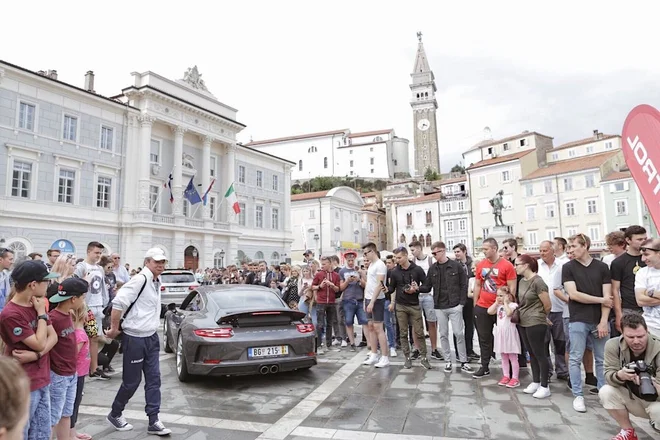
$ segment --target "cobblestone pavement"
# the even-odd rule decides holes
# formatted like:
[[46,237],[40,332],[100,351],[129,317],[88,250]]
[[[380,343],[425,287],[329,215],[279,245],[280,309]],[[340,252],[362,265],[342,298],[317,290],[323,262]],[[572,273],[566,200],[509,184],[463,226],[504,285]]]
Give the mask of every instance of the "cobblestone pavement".
[[[589,440],[610,439],[618,430],[600,405],[596,396],[586,395],[588,413],[579,415],[572,408],[572,395],[563,382],[551,382],[552,397],[540,401],[522,393],[522,388],[511,390],[496,386],[501,371],[495,364],[490,377],[478,381],[456,369],[450,374],[442,372],[443,363],[433,360],[434,370],[426,371],[416,362],[411,370],[402,369],[402,357],[394,358],[390,368],[378,369],[360,365],[366,356],[366,349],[356,353],[343,349],[319,357],[320,364],[308,371],[272,375],[228,378],[206,377],[184,384],[177,381],[174,356],[161,353],[162,392],[161,420],[173,431],[172,438],[191,439],[259,439],[282,440],[327,438],[353,440],[536,439]],[[154,438],[146,435],[147,420],[144,411],[144,390],[139,388],[124,414],[135,427],[131,432],[116,432],[104,420],[121,381],[119,372],[109,381],[87,381],[77,429],[93,435],[95,439],[133,439]],[[640,440],[659,439],[645,420],[636,420]],[[529,372],[522,371],[521,380],[524,385],[530,382]],[[121,356],[112,363],[121,368]]]

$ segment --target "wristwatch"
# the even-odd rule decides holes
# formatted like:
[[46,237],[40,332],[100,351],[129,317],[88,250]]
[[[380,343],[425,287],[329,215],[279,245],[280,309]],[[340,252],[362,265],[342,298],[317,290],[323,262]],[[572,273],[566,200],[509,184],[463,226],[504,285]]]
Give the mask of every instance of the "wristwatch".
[[49,318],[47,314],[41,314],[43,315],[39,315],[38,318],[39,319],[43,320],[47,322]]

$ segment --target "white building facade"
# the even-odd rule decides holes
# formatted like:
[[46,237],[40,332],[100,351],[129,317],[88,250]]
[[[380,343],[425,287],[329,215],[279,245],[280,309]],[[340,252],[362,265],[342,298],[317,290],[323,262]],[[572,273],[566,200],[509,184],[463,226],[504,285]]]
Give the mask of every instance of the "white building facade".
[[246,146],[295,162],[292,172],[292,181],[304,181],[317,177],[347,177],[371,179],[386,179],[407,175],[409,170],[408,151],[408,139],[397,138],[393,129],[356,133],[347,129],[341,130],[309,134],[266,140],[249,142]]
[[308,249],[313,250],[317,258],[322,255],[341,255],[348,250],[360,250],[364,235],[363,211],[364,201],[358,192],[349,187],[336,187],[331,190],[300,194],[291,196],[291,226],[293,233],[293,242],[291,246],[291,254],[294,261],[302,261],[303,253]]
[[[95,93],[89,77],[84,90],[10,64],[0,64],[0,92],[4,98],[0,104],[0,140],[7,149],[0,156],[0,167],[7,170],[6,179],[1,179],[3,239],[8,246],[20,247],[21,252],[43,252],[54,246],[83,257],[88,241],[101,241],[109,252],[121,252],[124,261],[138,267],[147,248],[160,246],[169,257],[171,267],[202,267],[223,266],[247,256],[279,259],[288,253],[291,241],[289,210],[290,169],[293,163],[236,144],[236,135],[244,126],[236,121],[236,110],[219,102],[206,88],[196,68],[189,69],[184,80],[173,81],[151,72],[133,73],[134,83],[115,98],[105,98]],[[207,204],[191,205],[181,195],[191,178],[201,197],[214,181]],[[236,216],[222,197],[232,181],[244,209]],[[174,201],[170,204],[167,184],[170,173],[173,177],[172,185]]]

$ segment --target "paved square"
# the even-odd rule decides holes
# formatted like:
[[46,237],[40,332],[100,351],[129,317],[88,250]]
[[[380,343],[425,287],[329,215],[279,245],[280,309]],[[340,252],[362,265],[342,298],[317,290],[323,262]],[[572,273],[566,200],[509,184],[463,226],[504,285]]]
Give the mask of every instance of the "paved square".
[[[366,349],[356,353],[342,349],[319,357],[319,364],[311,370],[273,375],[224,378],[207,376],[183,385],[176,379],[174,355],[161,354],[162,387],[161,419],[173,432],[172,437],[186,439],[267,439],[276,440],[324,438],[355,440],[530,439],[594,440],[611,438],[618,430],[600,405],[596,396],[586,395],[588,413],[579,415],[572,408],[572,395],[563,382],[551,382],[552,397],[541,401],[523,393],[521,388],[511,390],[496,386],[501,370],[494,364],[489,378],[477,380],[457,369],[450,374],[442,372],[443,362],[433,361],[434,370],[424,370],[416,361],[412,370],[403,369],[402,357],[394,358],[390,368],[378,369],[360,365],[366,357]],[[144,392],[141,388],[130,402],[125,415],[134,426],[133,432],[115,432],[104,419],[120,383],[120,373],[108,381],[87,381],[78,429],[100,439],[146,439],[147,420],[144,411]],[[644,420],[638,420],[638,435],[641,440],[659,439]],[[530,383],[529,373],[525,370],[520,373],[523,384]],[[121,355],[112,364],[121,367]]]

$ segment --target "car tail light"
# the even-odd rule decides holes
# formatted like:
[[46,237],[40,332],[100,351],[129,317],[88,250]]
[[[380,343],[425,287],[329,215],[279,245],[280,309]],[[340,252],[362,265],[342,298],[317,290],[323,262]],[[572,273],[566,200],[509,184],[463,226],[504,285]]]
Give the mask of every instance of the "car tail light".
[[216,328],[210,329],[198,329],[194,330],[195,335],[200,337],[211,338],[229,338],[233,337],[234,333],[232,328]]
[[197,288],[198,287],[200,286],[198,285],[191,285],[190,287],[189,285],[189,290],[193,290]]
[[256,312],[252,313],[252,316],[269,315],[279,315],[282,313],[278,311],[268,311],[266,312]]
[[204,359],[203,362],[205,364],[218,364],[222,361],[218,359]]
[[167,289],[163,286],[161,286],[160,289],[161,292],[165,291]]
[[312,324],[297,324],[296,326],[298,331],[301,333],[311,333],[315,331],[314,325]]

